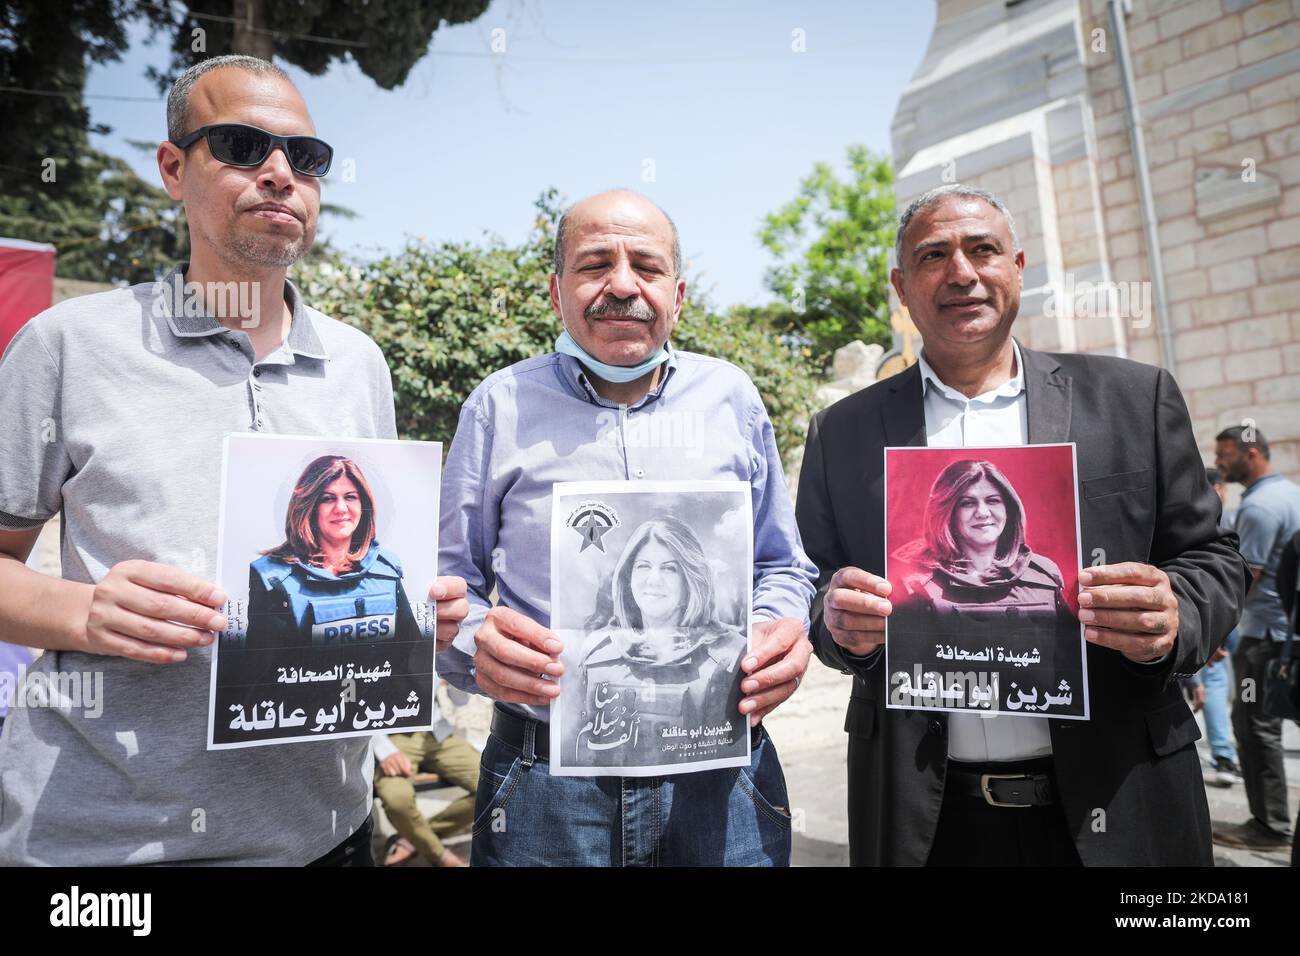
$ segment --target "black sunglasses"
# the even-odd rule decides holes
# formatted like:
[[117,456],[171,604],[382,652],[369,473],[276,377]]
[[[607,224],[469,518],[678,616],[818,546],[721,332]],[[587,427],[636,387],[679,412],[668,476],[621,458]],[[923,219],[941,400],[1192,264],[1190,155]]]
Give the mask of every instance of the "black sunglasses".
[[309,136],[280,136],[250,125],[242,124],[215,124],[202,127],[173,143],[179,148],[187,149],[205,135],[212,157],[225,164],[240,167],[258,167],[265,161],[275,147],[281,147],[294,171],[306,176],[323,177],[328,173],[332,161],[333,149],[322,140]]

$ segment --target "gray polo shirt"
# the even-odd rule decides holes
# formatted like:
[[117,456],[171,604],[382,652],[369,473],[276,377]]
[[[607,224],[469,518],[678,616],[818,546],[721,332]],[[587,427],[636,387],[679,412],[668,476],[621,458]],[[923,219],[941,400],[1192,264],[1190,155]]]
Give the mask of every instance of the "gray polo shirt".
[[1239,624],[1240,633],[1245,637],[1268,638],[1278,641],[1286,640],[1290,629],[1277,589],[1276,574],[1284,547],[1300,529],[1300,486],[1275,473],[1263,477],[1246,489],[1236,515],[1235,528],[1239,537],[1239,551],[1250,567],[1261,570],[1260,576],[1247,594]]
[[[370,438],[396,438],[390,375],[379,348],[363,333],[304,306],[291,284],[285,294],[294,316],[286,342],[259,362],[244,331],[231,331],[173,297],[174,287],[148,283],[62,302],[21,328],[0,360],[0,530],[30,529],[61,513],[63,578],[96,583],[118,562],[139,558],[178,566],[210,581],[215,578],[222,441],[225,434],[247,432]],[[0,864],[245,863],[300,865],[326,853],[365,821],[371,806],[369,738],[208,752],[205,747],[211,648],[201,648],[180,664],[156,665],[67,651],[44,653],[28,672],[45,691],[25,698],[38,706],[11,706],[0,740]],[[100,699],[88,707],[96,675],[103,675]]]

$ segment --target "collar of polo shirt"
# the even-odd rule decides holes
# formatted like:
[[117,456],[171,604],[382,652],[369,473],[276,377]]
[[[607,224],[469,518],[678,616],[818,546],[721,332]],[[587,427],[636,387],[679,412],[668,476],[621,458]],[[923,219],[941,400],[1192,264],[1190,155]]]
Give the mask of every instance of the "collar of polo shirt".
[[[187,315],[183,307],[177,308],[177,289],[183,293],[188,262],[177,264],[160,282],[163,287],[161,298],[168,326],[177,337],[186,338],[209,336],[230,330],[206,311],[201,315]],[[326,361],[329,356],[312,323],[296,287],[286,277],[284,297],[292,312],[290,331],[285,344],[293,355]]]
[[926,360],[923,353],[918,354],[918,364],[923,382],[923,393],[927,384],[938,390],[946,398],[961,403],[973,402],[990,403],[998,398],[1015,396],[1021,393],[1025,388],[1024,365],[1018,344],[1013,337],[1012,341],[1017,372],[1015,376],[997,388],[971,398],[943,383]]

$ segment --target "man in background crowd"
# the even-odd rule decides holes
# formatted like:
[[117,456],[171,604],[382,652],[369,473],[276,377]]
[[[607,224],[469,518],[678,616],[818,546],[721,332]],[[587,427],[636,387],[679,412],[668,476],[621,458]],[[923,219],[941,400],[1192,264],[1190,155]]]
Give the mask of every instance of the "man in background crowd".
[[[1251,815],[1247,821],[1215,832],[1215,841],[1225,846],[1259,850],[1281,850],[1292,842],[1293,830],[1288,807],[1282,744],[1282,719],[1265,713],[1262,693],[1270,662],[1279,658],[1290,629],[1277,587],[1277,569],[1285,546],[1300,529],[1300,487],[1273,471],[1266,437],[1254,426],[1234,426],[1216,435],[1216,465],[1225,481],[1242,483],[1245,489],[1235,520],[1240,552],[1250,568],[1252,579],[1238,627],[1242,638],[1231,660],[1239,690],[1234,696],[1232,718]],[[1239,692],[1249,682],[1255,693]]]
[[[1231,697],[1231,663],[1227,657],[1238,648],[1240,631],[1235,627],[1221,648],[1215,651],[1204,669],[1183,681],[1184,689],[1194,711],[1203,709],[1206,733],[1211,750],[1211,763],[1214,775],[1208,780],[1216,786],[1228,788],[1242,780],[1233,739],[1228,708]],[[1226,487],[1217,468],[1206,468],[1206,476],[1222,502],[1226,503]],[[1235,512],[1224,509],[1219,526],[1231,529],[1235,520]]]

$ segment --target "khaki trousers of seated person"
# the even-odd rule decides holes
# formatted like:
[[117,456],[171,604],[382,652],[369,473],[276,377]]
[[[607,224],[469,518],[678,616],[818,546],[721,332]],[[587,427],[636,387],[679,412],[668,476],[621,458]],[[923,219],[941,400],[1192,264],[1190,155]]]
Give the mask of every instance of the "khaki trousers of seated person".
[[390,735],[390,740],[410,761],[415,772],[436,772],[442,780],[466,790],[466,794],[432,817],[426,819],[417,806],[415,789],[410,778],[387,776],[376,766],[375,788],[390,821],[397,832],[411,842],[423,857],[433,863],[442,857],[444,847],[441,838],[468,829],[472,823],[479,774],[480,754],[465,739],[453,735],[440,742],[428,730],[414,733]]

